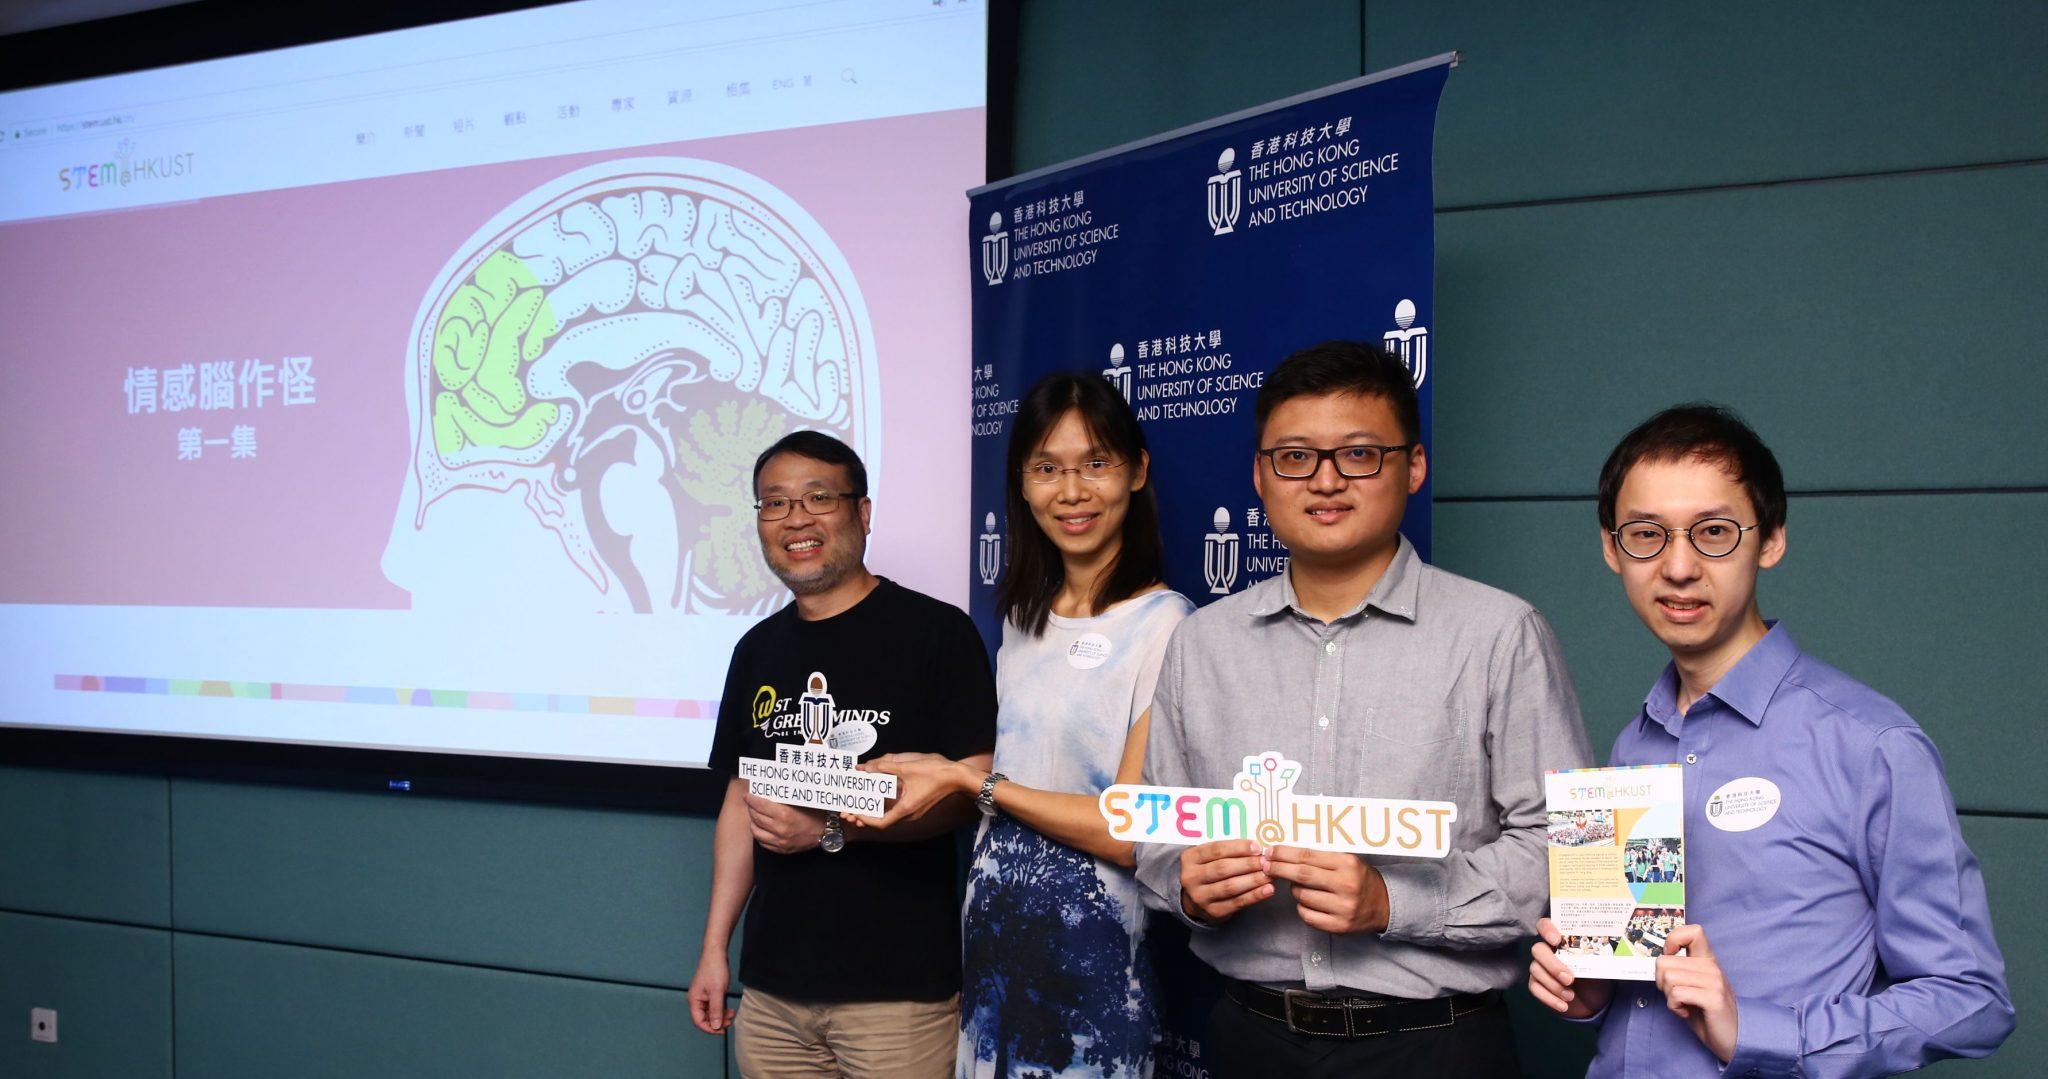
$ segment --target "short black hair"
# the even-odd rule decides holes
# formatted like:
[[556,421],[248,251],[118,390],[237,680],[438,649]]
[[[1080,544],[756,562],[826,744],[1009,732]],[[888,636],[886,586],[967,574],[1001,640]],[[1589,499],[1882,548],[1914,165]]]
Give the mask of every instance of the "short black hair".
[[1615,530],[1618,495],[1629,471],[1639,463],[1696,460],[1718,464],[1742,485],[1754,508],[1759,537],[1767,537],[1782,529],[1786,521],[1787,505],[1783,476],[1777,459],[1753,429],[1732,410],[1714,403],[1694,402],[1666,408],[1631,430],[1612,451],[1602,468],[1599,481],[1598,513],[1603,531]]
[[799,430],[784,436],[761,453],[754,463],[752,477],[754,494],[759,497],[759,477],[768,462],[779,454],[788,453],[829,464],[844,467],[848,473],[853,497],[865,497],[868,492],[868,480],[865,466],[856,452],[842,441],[828,434],[813,430]]
[[1287,357],[1267,375],[1256,395],[1254,407],[1255,438],[1263,442],[1264,427],[1271,413],[1282,403],[1298,397],[1349,394],[1384,398],[1392,408],[1408,445],[1421,442],[1421,425],[1419,401],[1413,377],[1401,359],[1376,342],[1333,340],[1307,347]]

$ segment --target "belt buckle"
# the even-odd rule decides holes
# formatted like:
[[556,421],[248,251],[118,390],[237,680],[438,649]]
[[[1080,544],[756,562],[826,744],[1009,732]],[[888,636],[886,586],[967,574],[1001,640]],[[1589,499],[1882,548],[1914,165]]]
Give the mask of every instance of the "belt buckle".
[[1308,1036],[1341,1038],[1351,1036],[1345,1008],[1340,1005],[1333,1008],[1340,1020],[1343,1028],[1337,1030],[1319,1029],[1304,1025],[1297,1019],[1295,1010],[1297,1002],[1304,1004],[1335,1003],[1322,1000],[1318,995],[1307,990],[1290,988],[1282,991],[1284,1006],[1284,1019],[1286,1027],[1291,1032]]
[[1298,999],[1312,1001],[1314,996],[1305,989],[1289,988],[1282,990],[1283,1004],[1283,1017],[1285,1025],[1290,1032],[1315,1036],[1318,1032],[1300,1027],[1295,1016],[1295,1006]]

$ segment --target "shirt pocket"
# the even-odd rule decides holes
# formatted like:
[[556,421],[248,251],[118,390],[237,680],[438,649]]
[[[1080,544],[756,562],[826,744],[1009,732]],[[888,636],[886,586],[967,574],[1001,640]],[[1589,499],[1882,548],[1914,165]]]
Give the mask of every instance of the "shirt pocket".
[[1435,800],[1455,800],[1457,771],[1466,747],[1463,741],[1465,711],[1440,702],[1426,703],[1394,700],[1379,702],[1366,708],[1366,737],[1360,741],[1358,771],[1365,797]]

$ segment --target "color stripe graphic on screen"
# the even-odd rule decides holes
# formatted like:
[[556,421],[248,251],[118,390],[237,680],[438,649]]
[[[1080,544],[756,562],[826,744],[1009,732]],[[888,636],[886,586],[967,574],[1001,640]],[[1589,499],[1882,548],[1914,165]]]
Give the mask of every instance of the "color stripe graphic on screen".
[[393,687],[324,685],[274,682],[57,674],[54,679],[55,689],[72,691],[432,707],[706,719],[716,715],[716,702],[679,699]]

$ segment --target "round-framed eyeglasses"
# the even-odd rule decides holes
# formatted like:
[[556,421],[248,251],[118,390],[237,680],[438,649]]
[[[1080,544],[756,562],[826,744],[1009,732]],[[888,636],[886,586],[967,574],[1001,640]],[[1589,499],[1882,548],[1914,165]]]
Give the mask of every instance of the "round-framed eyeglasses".
[[777,521],[789,517],[794,508],[800,504],[811,516],[820,517],[830,515],[836,511],[841,501],[858,499],[865,496],[854,492],[836,492],[825,490],[815,490],[804,493],[800,498],[773,496],[760,499],[753,504],[760,521]]
[[1038,461],[1022,469],[1025,481],[1034,484],[1051,484],[1059,481],[1065,473],[1074,473],[1085,481],[1095,483],[1105,482],[1118,470],[1123,467],[1123,463],[1106,458],[1091,458],[1078,467],[1064,468],[1051,461]]
[[1411,450],[1420,443],[1395,445],[1360,444],[1327,449],[1299,446],[1285,446],[1259,449],[1258,454],[1266,458],[1276,476],[1291,479],[1304,479],[1312,477],[1320,467],[1323,460],[1332,460],[1340,476],[1353,479],[1371,478],[1381,472],[1387,453]]
[[1647,560],[1657,558],[1676,535],[1683,534],[1700,555],[1707,558],[1723,558],[1733,553],[1740,544],[1744,534],[1755,529],[1755,525],[1744,526],[1729,518],[1708,518],[1696,522],[1688,528],[1669,528],[1651,521],[1639,520],[1625,522],[1611,532],[1618,548],[1629,557],[1639,560]]

